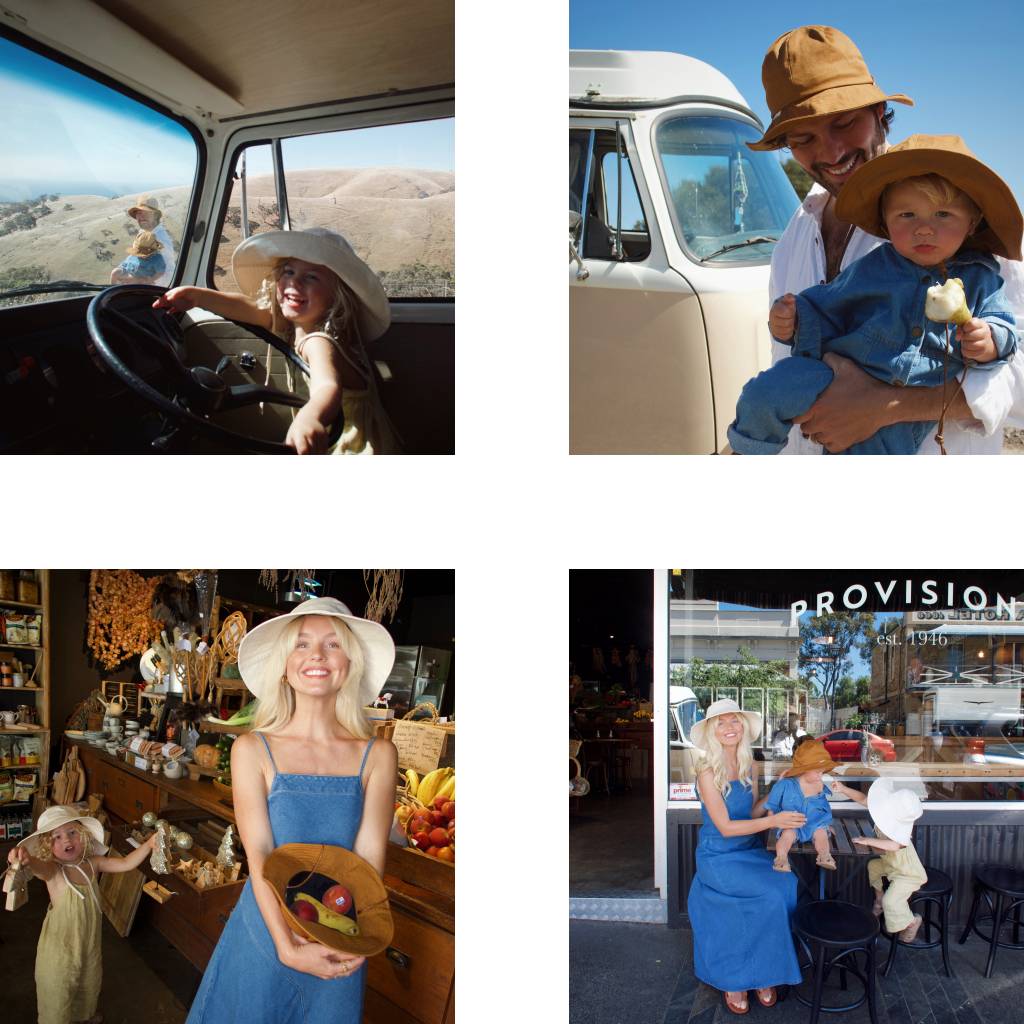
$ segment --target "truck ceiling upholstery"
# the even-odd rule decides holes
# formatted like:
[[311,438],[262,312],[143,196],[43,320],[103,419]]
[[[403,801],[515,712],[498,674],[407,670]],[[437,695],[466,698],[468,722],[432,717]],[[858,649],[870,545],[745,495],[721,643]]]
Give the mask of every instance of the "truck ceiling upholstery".
[[[99,69],[109,69],[128,84],[139,84],[147,94],[171,96],[182,106],[205,109],[219,120],[342,100],[454,84],[454,0],[308,0],[288,5],[264,0],[163,0],[145,5],[135,0],[53,0],[45,5],[13,0],[8,6],[23,16],[24,24],[7,19],[7,23]],[[172,60],[151,62],[146,79],[117,32],[96,31],[114,20],[139,41],[141,51],[151,44]],[[83,35],[83,18],[94,30]],[[181,72],[181,83],[174,82],[175,67]]]

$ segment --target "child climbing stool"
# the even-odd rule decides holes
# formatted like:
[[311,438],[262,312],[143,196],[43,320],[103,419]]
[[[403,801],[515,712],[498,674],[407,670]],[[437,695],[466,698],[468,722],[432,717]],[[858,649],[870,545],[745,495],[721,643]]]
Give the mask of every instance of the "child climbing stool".
[[[923,813],[919,797],[909,789],[895,789],[891,779],[879,778],[873,782],[866,795],[837,782],[834,787],[836,792],[867,806],[878,838],[858,837],[853,839],[854,843],[884,851],[882,856],[869,860],[867,866],[869,882],[875,893],[872,911],[877,917],[884,912],[886,931],[904,942],[913,942],[922,923],[922,917],[910,911],[909,900],[927,881],[927,874],[911,842],[913,824]],[[889,879],[883,896],[883,878]]]

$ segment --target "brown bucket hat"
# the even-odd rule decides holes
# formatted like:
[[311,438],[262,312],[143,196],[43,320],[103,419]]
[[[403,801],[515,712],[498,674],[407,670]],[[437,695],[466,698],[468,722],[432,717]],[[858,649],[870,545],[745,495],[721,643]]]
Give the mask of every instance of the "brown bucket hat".
[[830,771],[839,766],[832,760],[822,742],[817,740],[806,740],[795,750],[791,767],[782,772],[779,778],[790,777],[796,777],[813,770]]
[[780,36],[768,50],[762,65],[762,77],[766,101],[773,118],[760,141],[746,144],[753,150],[769,150],[781,148],[785,143],[785,135],[809,119],[864,108],[887,100],[913,105],[913,100],[902,93],[887,93],[877,85],[857,47],[844,33],[833,27],[814,25],[795,29]]
[[887,186],[910,177],[932,174],[940,175],[970,197],[982,211],[984,218],[974,233],[966,241],[964,245],[1015,260],[1022,260],[1021,244],[1024,233],[1024,218],[1009,186],[974,155],[959,136],[917,134],[889,148],[886,152],[859,167],[846,183],[837,202],[835,211],[837,218],[857,226],[875,236],[886,237],[881,210],[881,196]]
[[[343,848],[319,844],[285,844],[274,849],[264,862],[263,877],[271,886],[292,929],[314,941],[349,955],[369,957],[383,951],[390,944],[394,929],[386,890],[380,877],[370,864],[354,853]],[[352,894],[360,934],[348,935],[318,923],[302,920],[293,914],[285,898],[290,888],[298,892],[298,887],[288,885],[296,875],[314,873],[326,876],[345,886]]]

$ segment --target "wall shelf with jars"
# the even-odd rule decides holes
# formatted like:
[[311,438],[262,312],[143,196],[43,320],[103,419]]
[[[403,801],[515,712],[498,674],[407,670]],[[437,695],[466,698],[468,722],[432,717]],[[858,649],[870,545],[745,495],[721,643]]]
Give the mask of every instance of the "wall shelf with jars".
[[0,843],[18,838],[13,821],[31,822],[33,799],[45,790],[49,774],[51,738],[50,707],[50,603],[48,570],[0,570]]

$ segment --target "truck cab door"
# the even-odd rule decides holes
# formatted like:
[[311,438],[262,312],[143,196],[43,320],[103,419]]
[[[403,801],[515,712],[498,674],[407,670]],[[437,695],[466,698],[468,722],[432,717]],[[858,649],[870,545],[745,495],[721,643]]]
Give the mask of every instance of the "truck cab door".
[[570,452],[575,453],[712,453],[715,449],[714,414],[706,334],[699,302],[688,282],[670,268],[628,117],[580,115],[570,117],[569,194],[572,249],[569,268],[570,302]]

